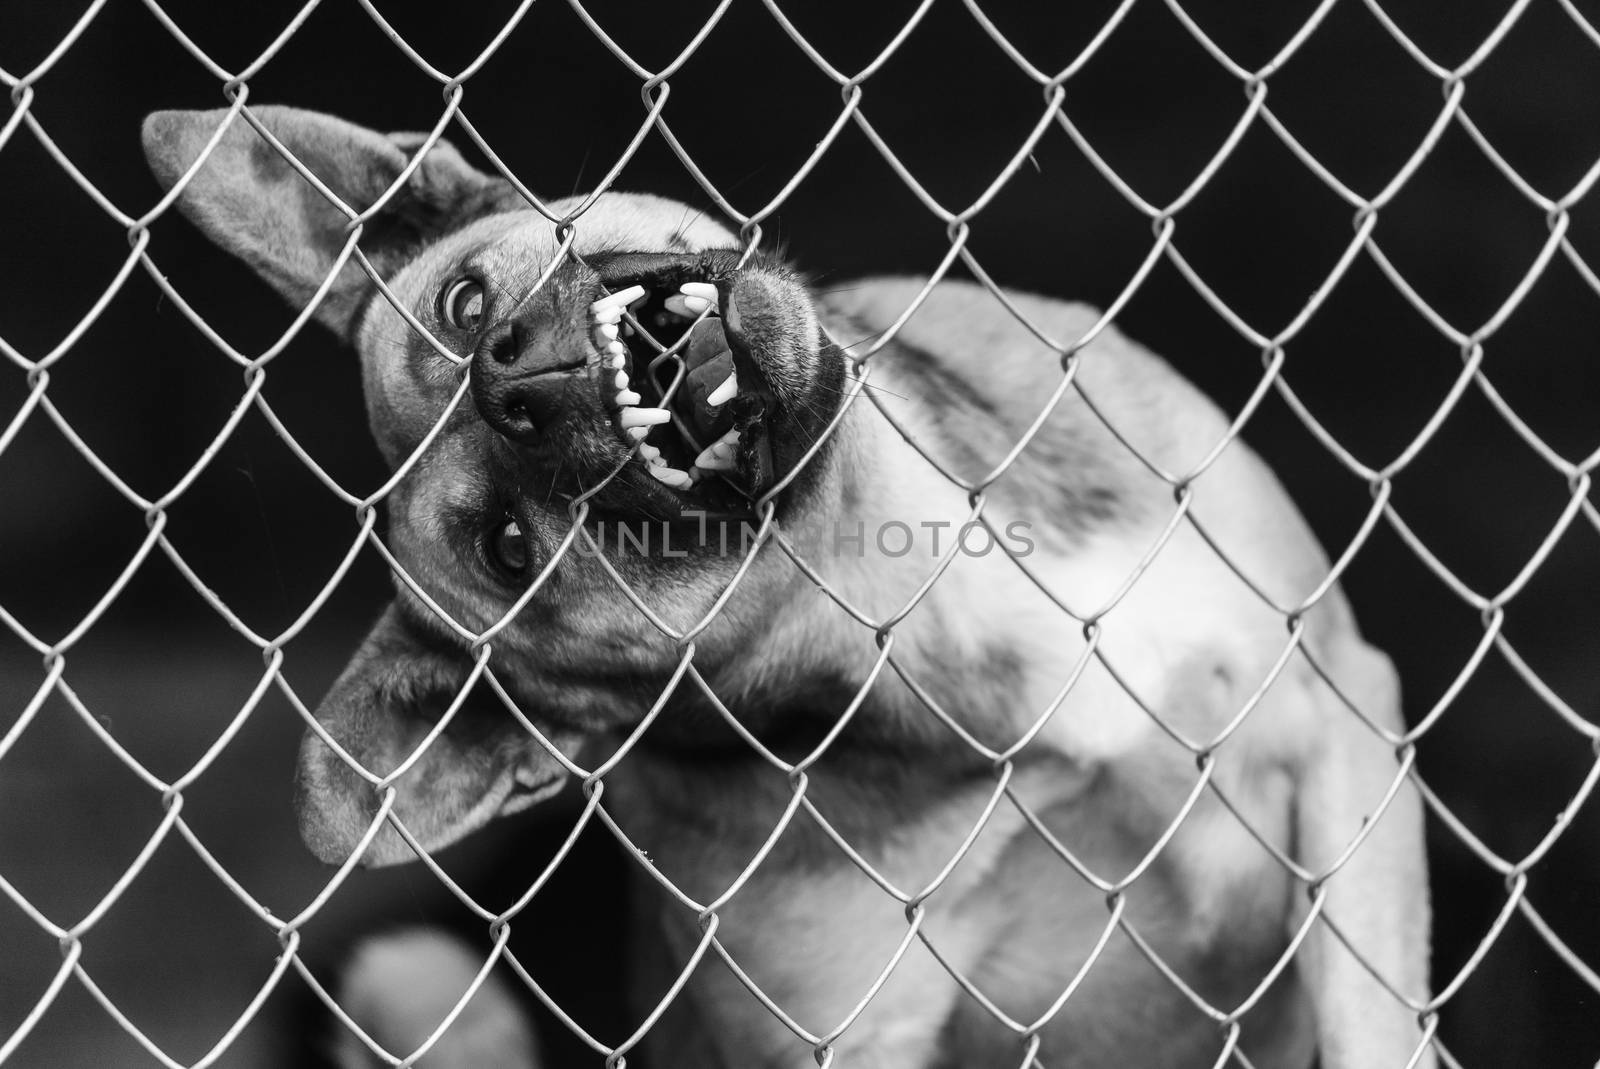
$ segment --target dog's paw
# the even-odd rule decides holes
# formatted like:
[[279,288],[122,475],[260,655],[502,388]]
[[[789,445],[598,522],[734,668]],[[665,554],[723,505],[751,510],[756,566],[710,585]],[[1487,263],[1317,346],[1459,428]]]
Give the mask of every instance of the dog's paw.
[[[481,952],[436,929],[412,928],[371,937],[358,944],[342,970],[335,996],[341,1007],[371,1039],[393,1055],[403,1058],[418,1049],[459,1002],[483,964]],[[539,1069],[542,1063],[534,1030],[503,978],[492,972],[464,1009],[418,1064],[429,1069]],[[374,1069],[390,1064],[380,1059],[346,1027],[338,1025],[331,1055],[339,1069]]]

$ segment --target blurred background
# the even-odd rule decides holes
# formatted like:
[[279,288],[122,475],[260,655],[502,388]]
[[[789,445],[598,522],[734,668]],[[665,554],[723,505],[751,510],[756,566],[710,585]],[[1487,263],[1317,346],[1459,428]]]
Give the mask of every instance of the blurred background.
[[[94,912],[163,824],[162,797],[110,751],[98,730],[164,780],[182,775],[231,724],[264,678],[261,654],[223,621],[158,548],[118,587],[148,537],[146,520],[36,408],[0,456],[0,739],[0,1031],[3,1044],[51,986],[62,952],[16,899],[67,929],[90,917],[80,964],[109,1001],[176,1062],[189,1064],[211,1049],[269,980],[278,942],[174,831],[103,914]],[[1421,775],[1483,850],[1521,860],[1584,792],[1597,752],[1554,708],[1600,721],[1600,519],[1572,511],[1569,481],[1472,386],[1394,485],[1393,505],[1440,565],[1486,596],[1538,565],[1506,606],[1502,632],[1543,694],[1494,647],[1476,662],[1484,620],[1382,523],[1343,580],[1368,635],[1398,662],[1412,722],[1449,700],[1421,747]],[[140,494],[159,497],[193,466],[240,399],[242,376],[137,267],[50,373],[48,399],[86,445]],[[1564,960],[1519,912],[1497,928],[1508,887],[1453,829],[1430,819],[1438,987],[1494,939],[1444,1011],[1441,1035],[1463,1066],[1589,1067],[1600,1054],[1600,981]],[[195,574],[259,634],[282,631],[319,596],[356,535],[355,519],[253,411],[167,513],[165,535]],[[467,87],[462,109],[514,172],[544,196],[587,189],[612,167],[643,120],[639,83],[566,3],[538,2]],[[965,207],[1002,171],[1042,114],[1042,95],[958,2],[942,0],[865,86],[862,111],[909,171],[946,207]],[[1177,221],[1176,247],[1224,304],[1265,335],[1283,329],[1332,270],[1351,237],[1353,212],[1258,120]],[[1143,0],[1068,86],[1065,113],[1107,164],[1150,203],[1167,204],[1203,169],[1246,109],[1244,86],[1201,47],[1168,5]],[[666,117],[708,178],[745,212],[781,191],[839,113],[840,95],[760,4],[738,1],[672,81]],[[1386,465],[1418,434],[1462,370],[1462,353],[1363,253],[1287,351],[1285,378],[1319,421],[1364,464]],[[1546,215],[1455,121],[1379,218],[1374,237],[1417,297],[1463,334],[1487,324],[1532,270],[1551,231]],[[135,217],[158,198],[138,150],[138,121],[151,109],[223,106],[221,83],[140,2],[110,0],[32,90],[30,116],[93,188]],[[1445,104],[1441,86],[1362,3],[1344,2],[1269,81],[1272,114],[1346,185],[1370,198],[1405,164]],[[999,283],[1107,305],[1121,294],[1152,246],[1151,225],[1055,126],[972,225],[971,250]],[[1558,200],[1600,160],[1600,38],[1572,16],[1600,24],[1600,4],[1534,0],[1466,81],[1465,113],[1526,187]],[[0,149],[0,340],[30,360],[57,348],[113,282],[130,251],[126,236],[23,124]],[[1483,374],[1530,431],[1569,463],[1600,449],[1600,284],[1600,229],[1592,193],[1571,205],[1568,238],[1484,344]],[[330,876],[300,847],[288,803],[299,716],[271,686],[183,800],[182,820],[220,866],[280,918],[300,912]],[[765,228],[825,288],[867,272],[931,272],[950,246],[940,224],[852,123]],[[428,129],[442,112],[441,93],[356,2],[326,0],[250,83],[251,100],[316,107],[383,130]],[[633,1027],[616,1006],[620,860],[604,835],[587,835],[532,910],[519,950],[555,999],[611,1042]],[[341,485],[365,495],[385,477],[367,432],[354,358],[312,327],[272,362],[264,395],[298,441]],[[1262,356],[1163,258],[1118,321],[1234,412],[1260,380]],[[197,311],[234,347],[253,356],[277,340],[294,313],[174,215],[156,222],[148,254]],[[1361,527],[1370,495],[1274,393],[1244,427],[1336,556]],[[358,931],[422,919],[471,929],[476,923],[423,867],[352,875],[305,927],[306,960],[321,970]],[[1530,871],[1526,897],[1588,970],[1600,968],[1600,803],[1589,802]],[[320,697],[388,594],[387,570],[367,551],[286,651],[284,677],[307,704]],[[158,1064],[81,982],[70,978],[7,1064],[36,1067]],[[440,858],[460,884],[491,907],[512,903],[570,827],[570,812],[548,810],[484,834]],[[397,33],[447,73],[470,63],[516,9],[510,0],[465,5],[378,3]],[[297,12],[294,4],[167,0],[161,9],[227,70],[245,67]],[[992,4],[986,13],[1034,65],[1058,70],[1082,51],[1117,7],[1098,2]],[[858,71],[893,38],[913,3],[792,4],[795,24],[839,70]],[[1191,0],[1183,10],[1244,69],[1267,63],[1315,6]],[[1383,9],[1443,69],[1467,62],[1507,12],[1501,3],[1392,0]],[[230,1043],[222,1066],[311,1064],[307,986],[292,971]],[[644,5],[596,0],[586,10],[645,68],[665,66],[714,8],[708,2]],[[84,4],[0,0],[0,65],[14,80],[43,60],[83,14]],[[649,136],[615,184],[712,205],[659,136]],[[14,738],[49,672],[7,617],[48,645],[72,635],[62,680]],[[31,384],[16,362],[0,359],[0,429],[23,409]],[[112,588],[120,590],[86,632],[77,628]]]

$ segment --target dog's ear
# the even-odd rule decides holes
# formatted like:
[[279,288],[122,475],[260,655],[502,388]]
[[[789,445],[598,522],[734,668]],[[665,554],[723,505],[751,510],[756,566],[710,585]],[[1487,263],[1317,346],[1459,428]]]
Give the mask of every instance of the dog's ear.
[[[178,208],[215,242],[246,261],[297,308],[303,307],[328,275],[349,234],[349,219],[241,116],[237,117],[177,200]],[[475,217],[513,206],[517,198],[505,181],[476,170],[441,139],[363,230],[360,245],[381,275],[388,275],[421,245]],[[325,114],[278,106],[260,106],[250,112],[294,156],[352,210],[366,211],[395,181],[427,138],[420,133],[385,135]],[[163,190],[170,190],[193,164],[228,113],[220,109],[208,111],[159,111],[146,117],[142,132],[145,155]],[[315,314],[319,320],[345,336],[353,329],[352,316],[373,285],[357,263],[348,260]]]
[[[566,780],[567,769],[519,723],[481,679],[444,729],[392,784],[397,796],[392,810],[425,850],[446,846],[497,816],[524,809],[557,793]],[[316,711],[315,718],[333,740],[368,772],[385,777],[409,760],[467,684],[472,672],[467,655],[421,638],[391,604]],[[309,729],[302,742],[297,778],[296,802],[302,837],[315,855],[330,863],[344,862],[370,827],[386,793],[350,766],[317,732]],[[384,865],[414,860],[417,854],[386,821],[363,854],[363,864]],[[550,737],[569,754],[577,744],[576,736]]]

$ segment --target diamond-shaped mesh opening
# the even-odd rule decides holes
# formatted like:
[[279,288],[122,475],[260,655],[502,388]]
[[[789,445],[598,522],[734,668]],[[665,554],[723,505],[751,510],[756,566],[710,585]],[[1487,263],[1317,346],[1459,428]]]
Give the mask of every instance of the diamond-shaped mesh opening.
[[[0,498],[0,1052],[6,1065],[484,1064],[483,1037],[512,1064],[671,1065],[1292,1065],[1369,1066],[1592,1065],[1599,728],[1592,648],[1600,518],[1592,412],[1596,272],[1590,254],[1600,28],[1568,0],[1446,13],[1360,5],[980,5],[480,5],[467,12],[361,3],[265,9],[148,2],[17,12],[1,54],[0,179]],[[158,108],[228,107],[240,138],[279,100],[394,131],[408,170],[443,139],[545,217],[521,231],[580,260],[618,252],[590,190],[645,190],[681,199],[668,245],[711,218],[737,233],[740,255],[791,257],[850,361],[803,464],[690,565],[646,522],[624,532],[609,501],[644,465],[509,496],[538,504],[537,554],[508,597],[481,578],[509,549],[468,502],[488,478],[484,358],[398,275],[385,229],[412,194],[385,177],[353,203],[302,202],[335,220],[314,279],[285,307],[199,235],[147,177],[137,123]],[[382,277],[366,344],[412,351],[435,380],[412,399],[313,321],[344,315],[363,271]],[[638,360],[661,330],[659,393],[693,352],[666,306],[617,325]],[[543,251],[520,262],[512,301],[552,301],[566,279]],[[1404,723],[1379,665],[1352,642],[1344,602],[1399,669]],[[1239,439],[1266,458],[1326,550],[1320,559]],[[1434,898],[1430,987],[1417,827],[1425,821]],[[250,166],[289,176],[300,163],[259,142]],[[1217,409],[1146,359],[1161,352]],[[834,480],[847,509],[816,515]],[[497,809],[521,811],[451,845]],[[410,622],[378,611],[396,590]]]

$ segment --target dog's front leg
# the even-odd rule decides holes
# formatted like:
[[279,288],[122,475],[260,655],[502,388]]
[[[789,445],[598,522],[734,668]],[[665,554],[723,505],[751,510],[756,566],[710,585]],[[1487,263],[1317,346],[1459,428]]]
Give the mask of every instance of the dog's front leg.
[[[1316,919],[1301,952],[1301,969],[1315,1006],[1322,1065],[1327,1069],[1430,1069],[1437,1063],[1431,1047],[1418,1053],[1424,1035],[1416,1014],[1394,991],[1419,1006],[1428,998],[1429,905],[1420,797],[1409,782],[1402,783],[1381,815],[1376,812],[1401,769],[1393,747],[1354,714],[1318,679],[1315,709],[1319,722],[1313,749],[1305,757],[1295,806],[1299,861],[1315,879],[1325,877],[1293,920],[1297,928],[1317,895],[1325,895],[1322,916]],[[1353,637],[1337,646],[1328,671],[1352,702],[1377,725],[1395,733],[1403,729],[1396,676],[1386,657]],[[1343,864],[1333,868],[1372,819],[1378,820]]]

